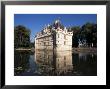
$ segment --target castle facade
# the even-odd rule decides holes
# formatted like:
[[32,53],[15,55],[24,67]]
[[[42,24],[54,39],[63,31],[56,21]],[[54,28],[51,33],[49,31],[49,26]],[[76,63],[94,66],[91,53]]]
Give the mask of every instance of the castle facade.
[[61,24],[60,20],[56,20],[52,25],[48,25],[44,27],[42,31],[37,33],[35,39],[35,50],[54,50],[59,51],[68,50],[72,50],[72,40],[73,32],[70,31],[68,27],[68,29]]

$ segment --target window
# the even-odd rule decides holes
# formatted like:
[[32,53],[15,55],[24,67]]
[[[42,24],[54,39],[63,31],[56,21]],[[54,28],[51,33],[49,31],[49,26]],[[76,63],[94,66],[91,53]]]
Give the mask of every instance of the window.
[[44,47],[46,45],[45,41],[44,43]]
[[59,35],[58,33],[58,37],[59,39]]
[[66,66],[66,62],[64,60],[64,68]]
[[64,60],[66,60],[66,56],[64,56]]
[[66,35],[64,35],[64,39],[66,39]]
[[66,45],[66,41],[64,41],[64,45]]

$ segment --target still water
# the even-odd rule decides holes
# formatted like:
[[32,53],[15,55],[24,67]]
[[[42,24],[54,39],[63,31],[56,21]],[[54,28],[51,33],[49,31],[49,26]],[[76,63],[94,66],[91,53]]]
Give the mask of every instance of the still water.
[[27,51],[15,51],[14,62],[14,75],[17,76],[97,76],[97,54],[95,53],[74,53],[70,51],[55,52],[51,51],[37,51],[33,52]]

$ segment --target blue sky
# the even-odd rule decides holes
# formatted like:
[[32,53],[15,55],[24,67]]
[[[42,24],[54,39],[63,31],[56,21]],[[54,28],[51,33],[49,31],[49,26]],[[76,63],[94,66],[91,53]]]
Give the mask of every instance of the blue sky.
[[97,15],[95,14],[15,14],[14,17],[14,26],[21,25],[25,26],[26,27],[31,30],[31,37],[30,39],[33,43],[34,39],[34,38],[36,34],[36,33],[41,31],[45,25],[50,24],[52,24],[56,19],[60,18],[61,23],[65,26],[67,27],[72,26],[81,26],[88,22],[95,23],[97,23]]

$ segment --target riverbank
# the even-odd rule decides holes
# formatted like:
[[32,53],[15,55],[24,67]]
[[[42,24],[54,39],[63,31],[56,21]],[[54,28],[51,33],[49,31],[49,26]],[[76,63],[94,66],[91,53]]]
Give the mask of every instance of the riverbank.
[[93,53],[97,53],[97,48],[93,48],[87,47],[89,48],[72,48],[72,51],[75,52],[82,52]]
[[[83,52],[84,54],[84,52],[89,53],[97,53],[97,48],[91,48],[87,47],[89,48],[72,48],[72,52],[79,53],[79,52]],[[34,52],[35,50],[35,48],[18,48],[14,50],[21,51],[29,51]]]
[[18,48],[14,50],[24,50],[22,51],[27,50],[32,50],[29,48]]
[[34,49],[35,48],[15,48],[15,50],[20,51],[32,51],[33,53]]

